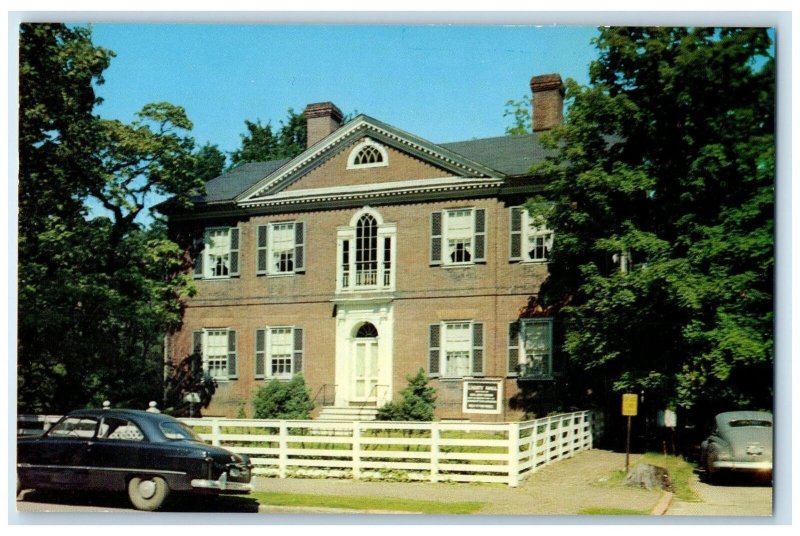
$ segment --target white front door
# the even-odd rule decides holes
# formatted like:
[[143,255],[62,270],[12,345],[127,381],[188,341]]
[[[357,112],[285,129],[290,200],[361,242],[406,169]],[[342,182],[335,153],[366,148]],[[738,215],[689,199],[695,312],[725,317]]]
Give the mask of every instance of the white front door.
[[377,401],[378,393],[378,380],[379,376],[378,363],[378,344],[376,338],[358,338],[354,340],[354,355],[353,377],[354,381],[353,388],[354,399],[358,401],[371,402]]

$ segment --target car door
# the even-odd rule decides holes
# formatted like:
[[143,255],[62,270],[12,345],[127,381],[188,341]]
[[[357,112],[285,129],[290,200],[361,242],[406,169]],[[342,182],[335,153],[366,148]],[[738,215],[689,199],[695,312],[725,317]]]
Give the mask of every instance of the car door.
[[143,468],[142,450],[147,443],[147,438],[138,425],[130,420],[115,416],[103,416],[96,439],[89,446],[89,455],[92,468],[89,485],[95,489],[125,490],[127,476]]
[[22,471],[24,480],[33,487],[81,489],[85,487],[88,479],[88,447],[96,433],[99,419],[93,416],[67,416],[59,422],[44,435],[32,442],[27,443],[24,449],[19,454],[20,471]]

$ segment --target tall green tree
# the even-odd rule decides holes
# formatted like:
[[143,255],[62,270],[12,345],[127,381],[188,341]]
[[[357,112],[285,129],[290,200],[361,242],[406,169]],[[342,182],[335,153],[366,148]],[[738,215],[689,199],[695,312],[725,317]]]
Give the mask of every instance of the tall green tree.
[[[679,407],[700,415],[732,407],[769,408],[772,404],[774,241],[774,61],[769,31],[758,28],[602,28],[596,42],[600,58],[591,65],[589,87],[567,81],[568,115],[564,125],[554,130],[547,141],[558,155],[536,169],[547,181],[543,197],[554,204],[547,218],[556,235],[549,278],[542,290],[542,298],[551,303],[569,303],[561,312],[565,336],[564,349],[572,365],[572,382],[583,391],[642,392],[659,407]],[[529,203],[534,216],[543,217],[541,197]]]
[[231,153],[231,168],[249,162],[260,162],[290,158],[299,155],[306,147],[307,132],[304,114],[297,114],[290,108],[285,122],[281,122],[278,131],[274,132],[271,122],[262,126],[260,119],[253,122],[246,119],[245,124],[247,132],[241,135],[241,147]]
[[148,401],[161,399],[163,376],[163,335],[180,322],[182,296],[192,292],[191,281],[179,274],[185,261],[181,249],[166,238],[166,227],[157,217],[145,226],[142,221],[155,196],[172,196],[176,203],[189,204],[191,192],[204,184],[194,176],[193,139],[187,134],[192,125],[181,108],[165,103],[145,105],[132,124],[100,119],[93,112],[98,100],[93,90],[114,53],[92,45],[90,29],[53,24],[23,24],[20,35],[20,185],[18,313],[18,409],[22,412],[59,412],[109,399],[116,405],[146,406]]
[[226,155],[219,149],[217,145],[206,143],[195,152],[195,157],[196,161],[194,175],[198,178],[206,182],[219,176],[225,171]]

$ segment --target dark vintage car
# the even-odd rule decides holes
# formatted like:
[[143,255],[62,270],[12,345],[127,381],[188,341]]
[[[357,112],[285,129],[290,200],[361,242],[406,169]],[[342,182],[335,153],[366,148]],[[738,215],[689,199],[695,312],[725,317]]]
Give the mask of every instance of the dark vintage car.
[[705,470],[706,477],[711,480],[722,471],[744,471],[767,475],[771,475],[773,464],[773,416],[770,412],[748,411],[732,411],[718,414],[715,418],[711,434],[701,445],[700,467]]
[[242,494],[251,492],[251,465],[248,458],[206,443],[186,425],[169,416],[137,410],[116,409],[77,410],[63,417],[44,434],[36,438],[19,438],[17,444],[17,490],[34,489],[126,491],[135,509],[151,511],[160,508],[171,492],[189,492],[207,494]]

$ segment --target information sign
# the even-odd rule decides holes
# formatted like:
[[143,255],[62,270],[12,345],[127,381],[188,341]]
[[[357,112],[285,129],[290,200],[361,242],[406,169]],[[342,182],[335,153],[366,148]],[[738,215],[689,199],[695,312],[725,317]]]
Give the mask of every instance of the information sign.
[[465,380],[463,386],[463,413],[478,413],[497,414],[501,413],[502,407],[502,380]]

